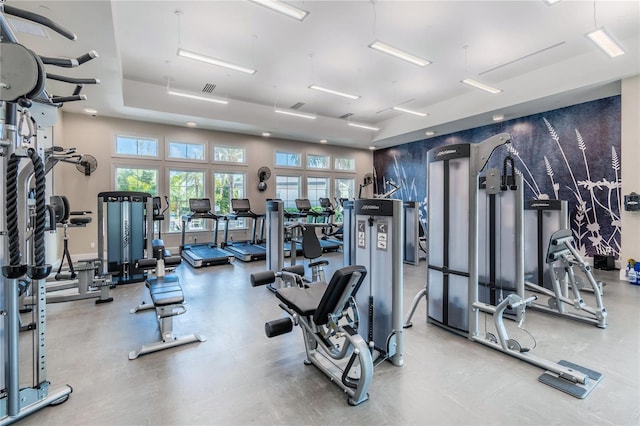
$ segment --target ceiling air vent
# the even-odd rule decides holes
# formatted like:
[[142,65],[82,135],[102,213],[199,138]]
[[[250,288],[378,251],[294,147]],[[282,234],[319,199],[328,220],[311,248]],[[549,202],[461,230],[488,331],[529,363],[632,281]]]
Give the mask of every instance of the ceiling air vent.
[[291,106],[290,109],[296,110],[300,108],[305,104],[301,102],[297,102],[297,103]]
[[203,89],[202,88],[202,92],[211,94],[217,85],[210,83],[206,83]]
[[352,114],[354,113],[349,113],[345,114],[339,117],[341,119],[346,119],[354,115]]

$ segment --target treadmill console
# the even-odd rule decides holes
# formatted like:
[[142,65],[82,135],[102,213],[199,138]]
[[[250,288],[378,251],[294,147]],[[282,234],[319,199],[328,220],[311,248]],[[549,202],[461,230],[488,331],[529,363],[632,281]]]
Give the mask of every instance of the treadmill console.
[[196,213],[205,213],[210,212],[211,208],[210,201],[209,199],[196,199],[192,198],[190,199],[189,200],[189,205],[191,212]]
[[309,199],[295,199],[296,207],[300,212],[309,212],[311,208],[311,204]]
[[236,213],[246,213],[250,211],[250,203],[248,199],[232,199],[231,202],[232,210]]

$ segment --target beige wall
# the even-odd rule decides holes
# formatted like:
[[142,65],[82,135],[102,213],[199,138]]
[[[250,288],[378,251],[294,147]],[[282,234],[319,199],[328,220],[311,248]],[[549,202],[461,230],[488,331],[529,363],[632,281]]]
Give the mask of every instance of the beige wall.
[[[622,194],[628,194],[632,192],[640,193],[640,75],[622,81],[621,106],[621,136],[622,140],[621,159]],[[623,209],[621,213],[622,225],[621,223],[622,233],[621,243],[622,247],[620,259],[621,263],[621,277],[623,276],[627,259],[632,258],[640,262],[640,211],[628,212]]]
[[[55,130],[55,145],[76,148],[78,153],[90,154],[98,159],[98,169],[89,177],[83,176],[72,164],[57,164],[52,173],[56,194],[66,195],[69,199],[72,210],[93,210],[93,222],[85,228],[70,229],[70,250],[74,257],[94,255],[97,251],[97,193],[114,189],[114,164],[136,164],[136,160],[111,157],[116,134],[158,138],[163,148],[166,140],[176,140],[188,142],[206,142],[220,145],[246,147],[247,165],[241,168],[246,174],[247,192],[253,211],[264,212],[265,199],[275,197],[275,174],[302,173],[304,194],[305,176],[323,176],[327,174],[302,170],[279,169],[274,167],[275,149],[312,154],[351,157],[355,159],[356,173],[331,172],[332,177],[353,177],[357,186],[372,168],[372,153],[368,150],[356,150],[342,147],[204,130],[127,120],[68,113],[64,113]],[[262,165],[271,168],[272,174],[265,192],[257,191],[258,180],[257,171]],[[180,236],[162,233],[166,246],[175,249],[180,245]],[[178,165],[182,167],[203,167],[199,164],[158,161],[159,168]],[[208,171],[238,170],[225,165],[207,164]],[[204,233],[189,234],[201,242],[211,241],[211,235]],[[168,193],[166,179],[161,178],[159,193],[163,195]],[[243,232],[232,235],[235,240],[243,239],[247,236]],[[207,177],[207,183],[213,182],[211,172]]]

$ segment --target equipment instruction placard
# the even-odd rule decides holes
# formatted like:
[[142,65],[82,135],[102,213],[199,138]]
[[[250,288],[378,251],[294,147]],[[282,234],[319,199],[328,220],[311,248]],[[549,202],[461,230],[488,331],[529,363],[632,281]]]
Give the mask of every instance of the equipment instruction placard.
[[366,247],[365,236],[365,221],[363,220],[359,220],[357,224],[357,233],[358,247],[360,248],[364,248]]
[[386,220],[378,220],[376,225],[377,231],[377,242],[376,247],[378,250],[387,251],[387,244],[388,238],[387,240],[388,225]]

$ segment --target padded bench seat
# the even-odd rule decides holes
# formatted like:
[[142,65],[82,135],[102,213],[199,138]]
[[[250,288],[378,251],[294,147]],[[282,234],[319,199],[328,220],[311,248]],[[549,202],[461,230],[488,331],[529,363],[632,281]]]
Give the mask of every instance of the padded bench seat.
[[152,278],[148,278],[146,283],[150,291],[150,293],[154,306],[164,306],[184,303],[184,295],[177,276],[164,276],[166,277]]
[[305,316],[313,316],[328,286],[328,284],[324,282],[316,282],[307,288],[293,287],[289,287],[280,289],[276,292],[276,296],[290,308],[300,315]]

